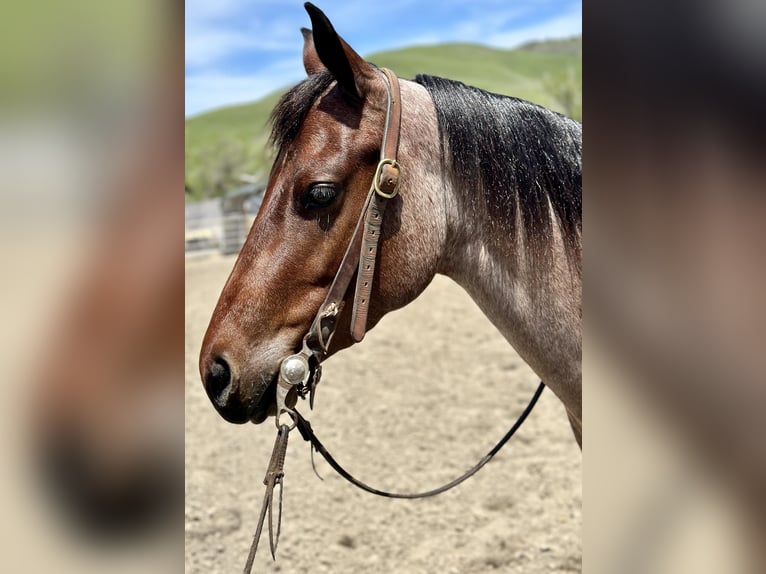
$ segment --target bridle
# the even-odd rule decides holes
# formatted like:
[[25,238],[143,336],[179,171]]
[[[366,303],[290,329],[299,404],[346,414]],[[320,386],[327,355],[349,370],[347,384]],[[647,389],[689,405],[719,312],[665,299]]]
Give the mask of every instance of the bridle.
[[337,326],[337,319],[343,308],[347,291],[355,273],[357,277],[351,320],[351,336],[355,342],[360,342],[366,334],[367,319],[383,218],[388,201],[397,195],[401,172],[401,168],[397,160],[401,125],[401,98],[399,82],[395,74],[387,69],[381,68],[387,95],[386,120],[380,158],[365,203],[346,251],[329,290],[304,338],[301,351],[282,360],[279,371],[276,395],[276,426],[280,428],[280,415],[286,413],[293,415],[294,411],[286,405],[287,394],[294,388],[301,399],[307,396],[312,409],[315,391],[321,377],[321,362],[326,357],[330,342]]
[[[386,120],[380,158],[372,183],[349,244],[328,292],[303,340],[301,351],[283,359],[280,365],[276,394],[276,416],[277,436],[264,482],[266,489],[257,527],[244,570],[245,574],[251,572],[267,510],[269,515],[269,532],[271,555],[275,558],[281,524],[283,470],[289,432],[297,427],[302,437],[345,479],[365,491],[384,497],[411,499],[435,496],[460,484],[484,467],[516,432],[532,410],[545,386],[541,381],[526,408],[499,442],[473,467],[459,477],[440,487],[421,493],[392,493],[373,488],[352,476],[334,458],[315,435],[310,424],[298,411],[287,406],[287,395],[294,389],[299,397],[308,398],[312,409],[317,385],[321,377],[321,363],[325,358],[353,276],[357,276],[351,319],[351,336],[355,342],[361,341],[366,333],[367,319],[383,218],[388,201],[397,195],[402,170],[397,160],[401,122],[401,97],[398,77],[388,69],[380,68],[387,94]],[[273,522],[273,491],[279,485],[279,509],[275,536]],[[289,425],[280,421],[284,413],[293,420]]]

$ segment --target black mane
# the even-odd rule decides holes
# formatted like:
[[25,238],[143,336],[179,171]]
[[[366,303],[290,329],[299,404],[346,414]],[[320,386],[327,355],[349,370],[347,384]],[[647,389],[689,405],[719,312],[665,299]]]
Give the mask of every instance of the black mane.
[[330,86],[334,81],[334,77],[329,72],[323,71],[308,77],[299,83],[282,96],[273,111],[270,118],[272,129],[269,141],[277,150],[281,150],[284,146],[288,145],[295,139],[306,116],[311,107],[324,92],[328,90]]
[[[483,194],[491,218],[502,221],[506,229],[515,229],[518,209],[523,229],[533,251],[544,255],[551,243],[552,232],[549,214],[549,201],[557,218],[569,255],[577,254],[582,226],[582,129],[579,123],[542,107],[520,99],[491,93],[451,80],[420,74],[415,80],[427,89],[435,105],[445,167],[468,193]],[[310,108],[330,87],[335,78],[328,72],[320,72],[305,79],[282,96],[271,115],[272,128],[270,142],[280,151],[294,140]]]
[[[551,230],[548,202],[554,208],[569,255],[575,254],[582,228],[582,128],[578,122],[524,100],[491,93],[454,81],[420,74],[415,80],[427,89],[435,105],[442,144],[442,157],[458,183],[469,193],[484,194],[490,217],[501,219],[508,225],[507,229],[514,229],[518,208],[524,232],[532,241],[530,247],[543,253],[550,244]],[[449,157],[445,157],[445,149],[449,150]]]

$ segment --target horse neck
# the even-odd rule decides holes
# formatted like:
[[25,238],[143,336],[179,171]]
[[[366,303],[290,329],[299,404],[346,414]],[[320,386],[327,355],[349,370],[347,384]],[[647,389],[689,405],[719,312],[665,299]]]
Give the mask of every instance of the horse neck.
[[[525,255],[528,251],[519,209],[514,210],[516,215],[515,223],[492,215],[484,194],[462,188],[449,176],[449,169],[444,169],[439,131],[434,104],[428,93],[421,85],[408,81],[401,81],[403,108],[401,153],[405,166],[409,199],[402,216],[411,220],[411,226],[419,228],[417,233],[434,237],[440,251],[436,271],[450,277],[466,289],[488,316],[495,320],[518,314],[512,310],[518,299],[508,297],[509,290],[519,293],[529,291],[531,299],[544,292],[538,282],[532,260]],[[558,255],[565,256],[560,234],[554,234],[552,249]],[[496,325],[507,338],[509,329],[503,325]]]
[[503,226],[501,221],[491,216],[486,206],[473,192],[450,185],[445,189],[448,200],[448,230],[439,270],[462,286],[488,318],[525,361],[563,401],[569,411],[579,419],[580,406],[581,334],[581,278],[576,266],[569,261],[559,227],[552,225],[553,237],[547,251],[551,256],[546,269],[541,272],[539,260],[532,256],[518,215],[513,228]]
[[402,85],[403,110],[401,155],[407,175],[407,204],[401,215],[408,225],[418,229],[418,252],[421,259],[430,258],[433,251],[434,271],[448,276],[462,286],[496,327],[529,365],[556,393],[576,416],[579,412],[581,282],[578,265],[573,265],[566,251],[561,231],[549,204],[548,214],[551,220],[550,242],[545,246],[547,266],[541,270],[539,259],[531,256],[534,246],[528,244],[520,209],[511,210],[515,218],[499,216],[488,204],[491,198],[483,193],[463,188],[443,165],[437,116],[432,99],[422,85],[404,81]]

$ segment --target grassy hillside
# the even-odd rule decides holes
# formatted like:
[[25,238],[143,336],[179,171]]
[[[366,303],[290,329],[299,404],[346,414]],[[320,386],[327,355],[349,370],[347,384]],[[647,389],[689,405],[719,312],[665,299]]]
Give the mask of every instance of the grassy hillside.
[[[536,42],[511,51],[467,44],[450,44],[409,48],[369,55],[367,59],[379,66],[391,68],[402,78],[412,78],[421,72],[454,79],[488,90],[527,99],[581,120],[581,38],[567,40]],[[186,122],[186,181],[190,200],[220,195],[238,185],[237,175],[245,173],[267,176],[271,160],[270,150],[266,148],[269,115],[282,91],[252,103],[224,108],[190,118]]]

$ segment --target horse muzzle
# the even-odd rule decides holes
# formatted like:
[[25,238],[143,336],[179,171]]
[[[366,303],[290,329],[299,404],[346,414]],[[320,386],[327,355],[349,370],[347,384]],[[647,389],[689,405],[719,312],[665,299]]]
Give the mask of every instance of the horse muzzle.
[[[241,373],[222,356],[219,356],[203,362],[201,372],[205,391],[216,410],[228,423],[243,424],[249,421],[259,424],[276,413],[276,394],[278,371],[249,376],[245,373]],[[286,402],[294,404],[297,398],[288,396]]]

